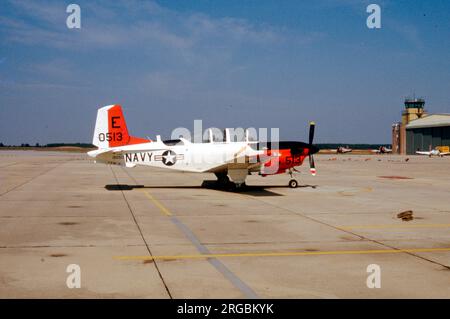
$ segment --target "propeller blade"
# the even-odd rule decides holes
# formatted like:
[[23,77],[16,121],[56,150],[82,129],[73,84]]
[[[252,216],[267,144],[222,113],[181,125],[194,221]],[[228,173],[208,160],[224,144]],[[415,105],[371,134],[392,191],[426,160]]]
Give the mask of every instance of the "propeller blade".
[[315,125],[315,122],[310,122],[309,139],[309,143],[311,146],[314,138]]
[[309,141],[309,157],[310,171],[313,176],[317,175],[316,174],[316,170],[315,167],[314,158],[312,154],[311,153],[313,150],[313,145],[312,145],[314,137],[315,128],[315,124],[314,122],[310,122]]

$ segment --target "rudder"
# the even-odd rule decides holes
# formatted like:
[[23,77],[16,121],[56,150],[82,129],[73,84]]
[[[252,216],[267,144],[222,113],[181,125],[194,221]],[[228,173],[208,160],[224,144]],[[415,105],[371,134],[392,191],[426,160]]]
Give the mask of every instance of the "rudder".
[[99,148],[108,148],[134,144],[147,143],[152,141],[149,140],[130,136],[127,128],[125,119],[120,105],[109,105],[98,109],[93,139],[93,144]]

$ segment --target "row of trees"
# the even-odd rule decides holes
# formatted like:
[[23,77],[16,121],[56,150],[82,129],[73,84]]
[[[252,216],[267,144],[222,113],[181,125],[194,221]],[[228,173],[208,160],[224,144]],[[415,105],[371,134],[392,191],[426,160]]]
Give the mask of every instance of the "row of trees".
[[6,145],[0,142],[0,147],[53,147],[70,146],[86,148],[92,148],[93,146],[92,144],[86,143],[54,143],[43,145],[38,144],[40,143],[33,144],[35,145],[31,145],[28,143],[23,143],[19,145]]
[[33,146],[27,143],[23,143],[20,145],[4,145],[4,144],[0,142],[0,147],[40,147],[42,146],[38,143],[37,143]]

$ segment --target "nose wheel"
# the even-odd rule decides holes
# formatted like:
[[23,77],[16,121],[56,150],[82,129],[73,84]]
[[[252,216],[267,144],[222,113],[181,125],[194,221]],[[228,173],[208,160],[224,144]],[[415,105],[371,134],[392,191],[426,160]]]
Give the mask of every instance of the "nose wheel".
[[292,188],[297,188],[298,186],[298,181],[294,179],[291,179],[289,182],[289,187]]
[[297,180],[293,178],[293,172],[295,170],[296,172],[295,168],[294,170],[292,168],[290,169],[289,169],[287,173],[290,175],[291,179],[288,184],[290,188],[297,188],[298,186],[298,182]]

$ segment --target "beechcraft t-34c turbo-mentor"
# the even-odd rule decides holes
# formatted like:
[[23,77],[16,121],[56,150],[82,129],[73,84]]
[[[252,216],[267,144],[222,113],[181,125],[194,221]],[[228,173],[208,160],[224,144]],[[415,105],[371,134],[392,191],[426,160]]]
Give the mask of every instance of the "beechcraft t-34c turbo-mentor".
[[194,143],[182,137],[172,140],[162,141],[160,136],[156,136],[156,141],[136,137],[129,135],[124,116],[120,105],[110,105],[98,109],[93,139],[93,143],[99,149],[88,152],[89,156],[95,158],[95,162],[120,165],[127,167],[134,167],[138,165],[157,167],[183,171],[203,173],[207,172],[216,174],[219,185],[231,185],[238,188],[245,184],[246,177],[252,173],[257,173],[263,176],[287,173],[292,177],[288,185],[293,188],[298,186],[298,181],[292,178],[293,172],[298,172],[294,167],[302,165],[305,158],[309,157],[310,169],[313,176],[316,172],[313,155],[320,150],[312,144],[313,140],[315,124],[311,121],[309,133],[309,143],[289,141],[269,142],[249,141],[247,130],[245,141],[238,142],[230,141],[230,134],[225,129],[225,141],[215,142],[210,129],[209,132],[209,142],[201,143]]

